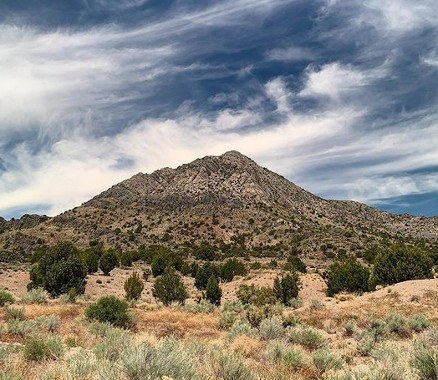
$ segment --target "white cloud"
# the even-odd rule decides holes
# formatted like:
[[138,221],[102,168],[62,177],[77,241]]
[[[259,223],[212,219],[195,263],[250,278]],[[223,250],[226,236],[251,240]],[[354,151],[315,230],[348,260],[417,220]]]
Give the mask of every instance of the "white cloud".
[[267,96],[273,100],[276,104],[278,112],[283,113],[290,111],[290,100],[291,94],[287,88],[286,84],[282,78],[277,77],[265,84],[265,89]]
[[308,66],[306,80],[304,87],[298,95],[305,97],[326,97],[335,100],[340,100],[340,98],[353,92],[357,92],[362,87],[367,85],[379,75],[377,71],[363,71],[355,68],[350,65],[343,65],[337,62],[326,64],[317,69],[312,66]]

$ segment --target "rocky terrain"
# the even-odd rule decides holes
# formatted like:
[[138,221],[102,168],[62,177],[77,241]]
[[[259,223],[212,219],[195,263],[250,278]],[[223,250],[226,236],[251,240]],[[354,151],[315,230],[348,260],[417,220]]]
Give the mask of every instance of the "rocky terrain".
[[213,244],[231,244],[255,251],[259,256],[268,255],[272,251],[295,247],[307,255],[307,260],[319,260],[338,254],[352,253],[359,254],[369,247],[380,243],[404,241],[430,245],[438,242],[438,218],[430,218],[390,214],[353,201],[325,200],[308,192],[279,175],[259,165],[247,157],[235,151],[231,151],[219,156],[210,156],[199,159],[174,169],[164,168],[149,174],[140,173],[112,187],[80,206],[52,218],[27,214],[18,220],[6,221],[0,218],[0,253],[17,252],[27,253],[44,244],[52,244],[61,240],[69,240],[84,248],[92,241],[98,240],[107,246],[134,249],[144,244],[164,244],[176,246],[192,242],[207,241]]

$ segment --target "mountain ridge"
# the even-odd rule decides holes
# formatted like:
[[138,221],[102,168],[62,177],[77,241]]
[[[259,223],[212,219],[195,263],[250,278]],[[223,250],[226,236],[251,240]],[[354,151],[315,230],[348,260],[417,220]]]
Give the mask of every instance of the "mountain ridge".
[[53,244],[61,240],[70,240],[81,246],[86,246],[92,241],[98,240],[107,246],[113,246],[123,249],[137,249],[140,245],[157,244],[179,245],[207,241],[213,244],[229,243],[238,238],[243,239],[245,246],[249,249],[278,246],[292,246],[309,255],[323,258],[326,251],[321,247],[326,246],[352,253],[363,251],[367,246],[384,242],[414,242],[424,244],[436,244],[438,237],[438,218],[432,218],[393,214],[379,210],[358,202],[345,200],[326,200],[307,191],[280,175],[260,166],[253,160],[236,151],[230,151],[218,156],[207,156],[179,166],[173,169],[165,167],[148,174],[140,172],[102,192],[80,206],[52,218],[35,215],[28,215],[10,222],[0,219],[0,251],[21,250],[28,252],[43,244]]

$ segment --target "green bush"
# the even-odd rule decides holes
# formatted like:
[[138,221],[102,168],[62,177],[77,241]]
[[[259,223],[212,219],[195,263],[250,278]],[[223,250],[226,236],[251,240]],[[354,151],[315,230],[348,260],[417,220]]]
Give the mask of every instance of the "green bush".
[[136,253],[132,251],[128,251],[126,252],[122,252],[119,256],[120,265],[124,267],[131,267],[133,263],[134,259],[134,254]]
[[220,272],[219,268],[215,265],[211,263],[208,262],[201,266],[200,266],[196,269],[195,278],[195,287],[199,290],[205,290],[209,281],[210,277],[215,276],[213,277],[219,278],[219,272]]
[[42,337],[33,337],[26,341],[24,351],[24,355],[27,360],[34,361],[41,361],[45,359],[56,359],[61,357],[64,351],[63,345],[61,339],[58,337],[48,338]]
[[202,242],[200,245],[193,250],[193,256],[198,260],[210,261],[214,261],[216,258],[216,247],[212,246],[206,242]]
[[36,257],[37,261],[30,272],[30,278],[31,282],[27,285],[29,289],[41,287],[48,291],[53,296],[58,296],[73,288],[77,289],[78,294],[82,294],[85,289],[87,270],[78,250],[75,246],[70,243],[59,243],[59,244],[44,251],[39,253]]
[[281,279],[277,277],[274,281],[273,289],[273,293],[276,299],[286,306],[290,306],[292,299],[295,299],[298,295],[299,290],[298,285],[298,280],[296,276],[292,276],[291,274],[287,274],[287,275],[281,278]]
[[97,302],[91,305],[86,309],[85,314],[87,319],[91,320],[95,320],[101,322],[106,322],[112,325],[120,327],[130,327],[132,323],[132,319],[128,311],[128,305],[125,301],[120,300],[114,296],[110,295],[101,297]]
[[167,267],[171,267],[180,272],[184,263],[183,259],[176,253],[165,247],[160,247],[154,250],[153,256],[151,260],[151,268],[153,276],[156,277],[162,275]]
[[100,268],[107,277],[113,269],[117,266],[119,262],[118,259],[116,252],[113,250],[109,250],[102,254],[102,255],[99,262],[99,266]]
[[284,269],[290,271],[295,272],[295,271],[303,273],[306,273],[307,271],[305,263],[302,261],[298,255],[298,252],[292,252],[288,257]]
[[47,303],[49,296],[48,292],[46,291],[42,288],[34,288],[30,290],[27,293],[22,296],[21,301],[26,304],[42,304]]
[[326,343],[326,339],[316,330],[308,327],[295,327],[288,330],[287,333],[290,339],[294,343],[299,344],[309,349],[314,350],[319,349],[325,347]]
[[0,293],[0,306],[5,306],[5,304],[11,304],[15,302],[13,295],[7,291],[1,290]]
[[413,366],[418,372],[420,380],[434,380],[438,379],[438,348],[431,345],[427,342],[421,340],[415,343],[412,364]]
[[258,287],[252,284],[248,286],[244,284],[240,286],[236,292],[236,295],[240,301],[244,304],[251,304],[260,306],[267,304],[276,304],[276,299],[274,296],[273,289],[268,287]]
[[252,372],[249,368],[245,366],[244,362],[241,356],[235,353],[225,353],[219,349],[215,349],[211,354],[211,364],[212,378],[219,380],[252,380],[254,376]]
[[87,269],[87,273],[91,274],[97,272],[99,267],[99,258],[102,253],[100,247],[92,247],[82,252],[82,258]]
[[160,276],[156,279],[152,290],[153,296],[167,306],[174,302],[178,302],[182,305],[187,298],[188,298],[188,294],[184,284],[180,276],[176,273],[174,269],[170,267],[168,267],[162,276]]
[[210,303],[215,305],[218,306],[220,305],[222,295],[222,291],[216,278],[217,277],[211,276],[207,284],[205,293],[205,297]]
[[282,338],[285,334],[285,332],[282,319],[278,316],[273,316],[273,317],[265,319],[260,322],[259,329],[259,335],[262,340],[269,340],[278,339]]
[[432,276],[433,261],[430,255],[425,251],[419,248],[396,245],[389,248],[379,253],[374,261],[373,280],[373,284],[392,284],[409,280],[429,278]]
[[414,315],[408,322],[409,327],[416,332],[420,332],[430,327],[431,323],[427,318],[422,315]]
[[337,262],[331,265],[329,268],[327,276],[327,293],[330,297],[342,291],[357,292],[363,292],[368,290],[369,284],[369,270],[364,266],[353,260],[349,260],[343,263]]
[[313,363],[317,370],[320,375],[327,371],[333,369],[340,369],[342,366],[342,360],[337,357],[330,351],[325,349],[320,349],[313,353],[312,359]]
[[14,320],[24,320],[24,308],[12,307],[7,307],[6,312],[6,317],[7,321]]
[[127,300],[137,300],[139,299],[144,288],[144,286],[143,282],[140,277],[135,271],[125,282],[124,284],[125,296]]
[[232,281],[235,276],[243,276],[247,274],[247,270],[245,264],[242,262],[234,258],[231,258],[226,261],[220,268],[220,276],[222,280],[227,282]]

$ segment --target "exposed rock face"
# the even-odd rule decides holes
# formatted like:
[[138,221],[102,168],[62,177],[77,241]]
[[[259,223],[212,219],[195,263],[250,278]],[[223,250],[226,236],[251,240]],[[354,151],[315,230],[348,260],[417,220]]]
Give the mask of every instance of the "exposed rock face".
[[[22,234],[40,238],[46,243],[68,239],[86,247],[90,240],[98,239],[108,245],[116,245],[126,249],[152,243],[181,244],[188,241],[207,240],[213,242],[229,242],[233,237],[244,236],[247,247],[272,246],[276,244],[299,246],[302,251],[322,255],[321,244],[352,252],[363,249],[383,239],[400,240],[405,238],[410,240],[423,239],[435,243],[438,238],[438,218],[424,218],[405,215],[399,216],[377,210],[357,202],[324,200],[306,191],[282,177],[260,166],[239,152],[232,151],[216,157],[210,155],[174,169],[166,168],[147,174],[140,173],[112,187],[81,206],[53,218],[29,216],[23,217],[19,223],[0,221],[0,228],[8,230],[0,235],[0,246],[6,242],[17,244],[17,239],[13,239],[14,231],[20,230]],[[25,243],[23,249],[30,249]]]

